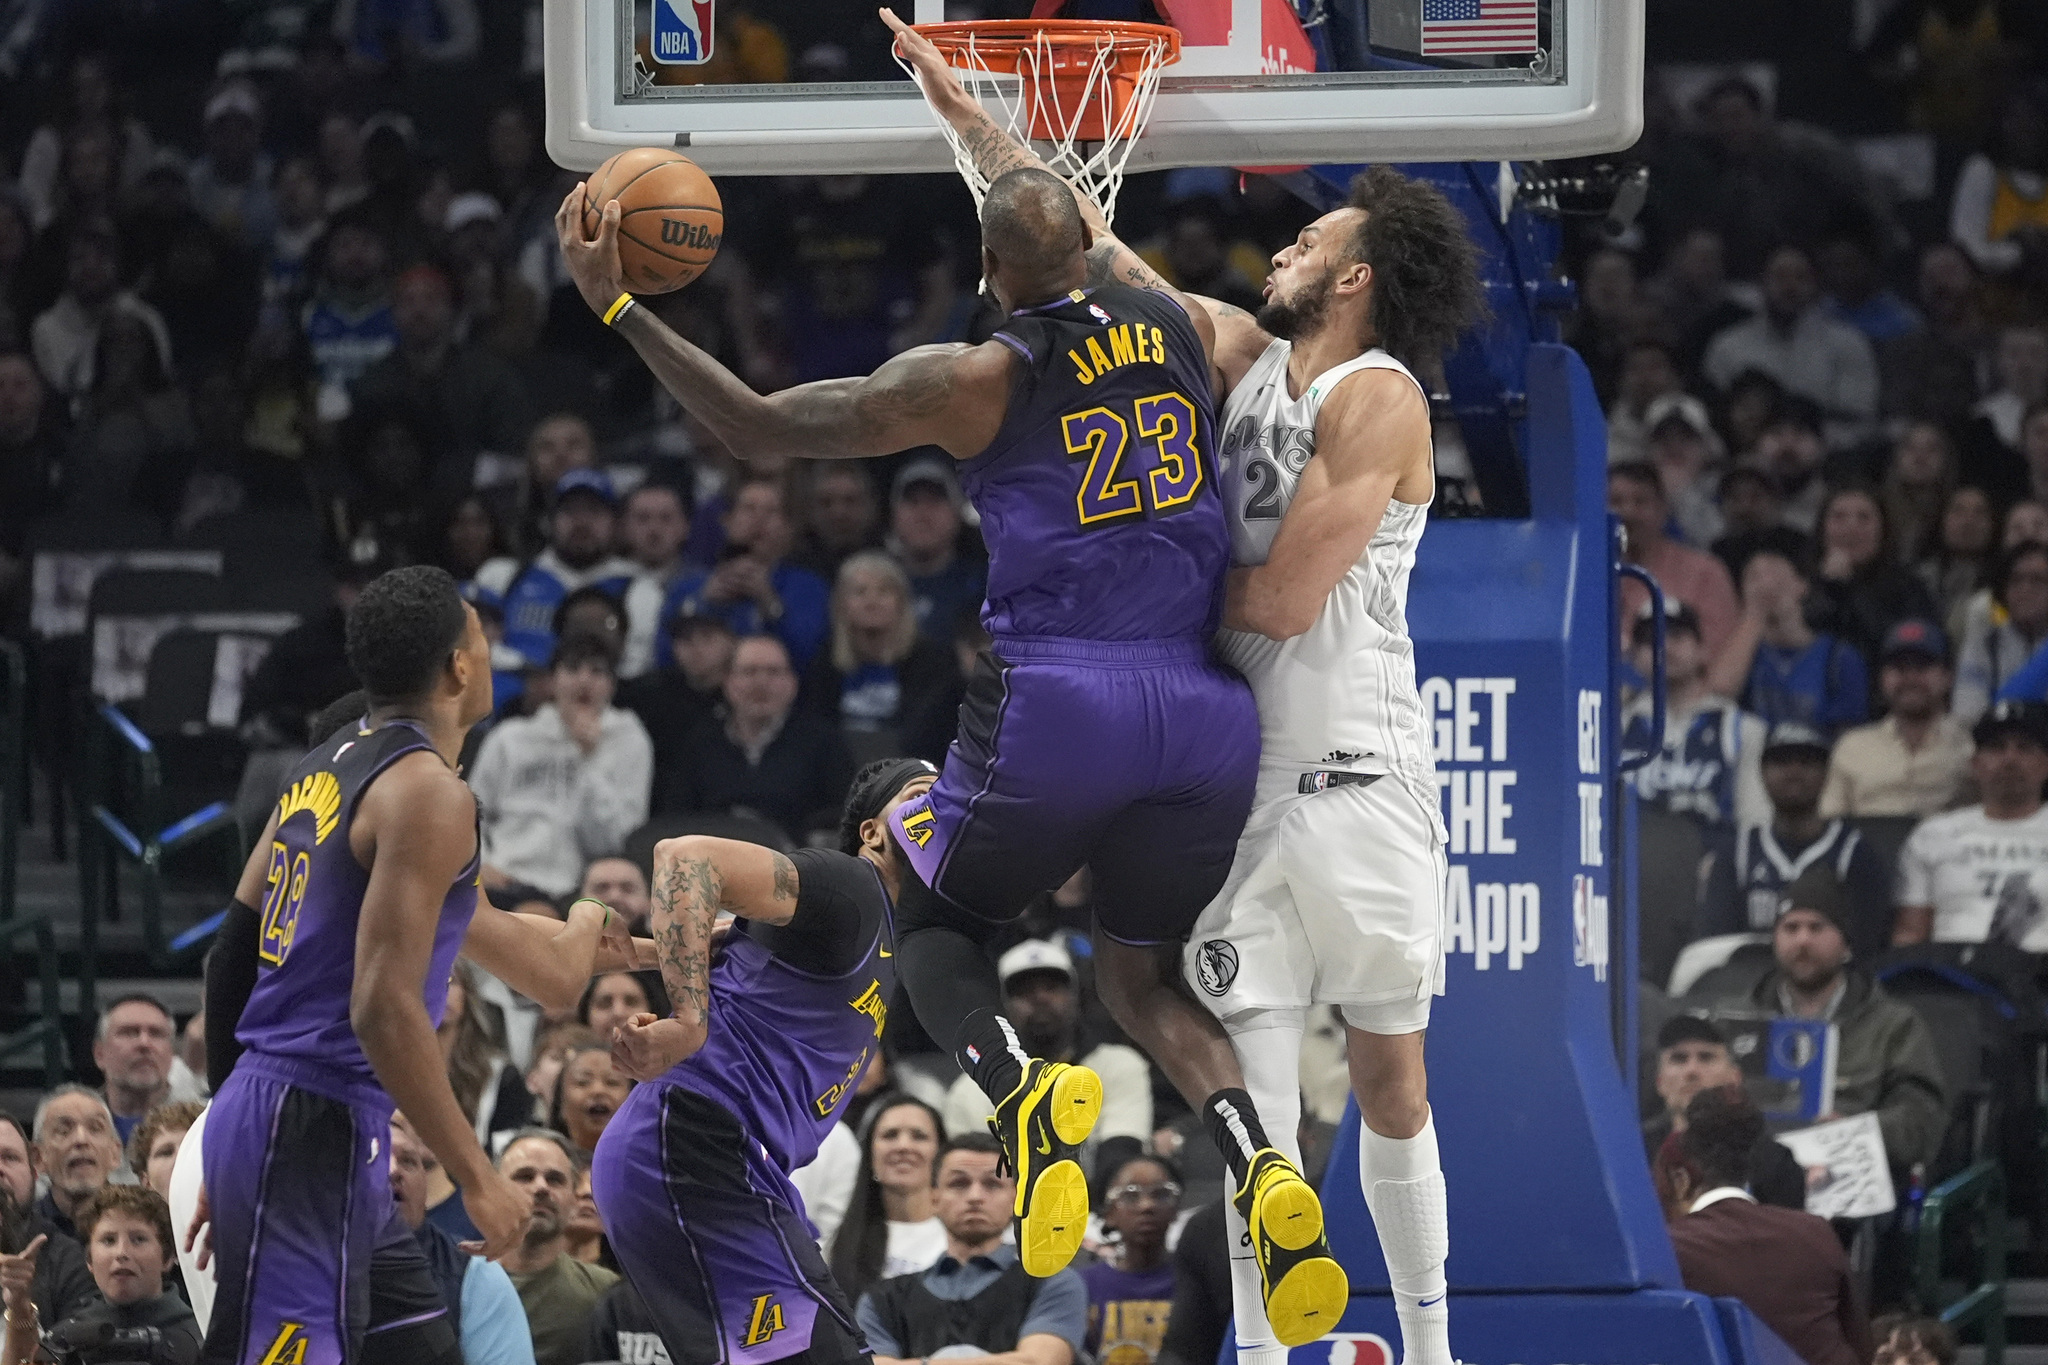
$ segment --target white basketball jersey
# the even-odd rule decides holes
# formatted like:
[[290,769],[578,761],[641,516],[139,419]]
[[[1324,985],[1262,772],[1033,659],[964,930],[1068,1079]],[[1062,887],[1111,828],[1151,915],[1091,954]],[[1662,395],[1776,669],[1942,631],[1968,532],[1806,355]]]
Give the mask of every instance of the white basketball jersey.
[[[1265,765],[1387,773],[1404,778],[1433,812],[1438,806],[1433,751],[1417,688],[1413,650],[1405,619],[1407,588],[1429,507],[1392,500],[1361,559],[1339,580],[1310,630],[1285,642],[1225,629],[1218,637],[1219,653],[1250,681],[1259,707]],[[1361,369],[1393,369],[1415,382],[1408,368],[1377,347],[1322,373],[1295,399],[1288,392],[1289,342],[1276,339],[1253,365],[1225,404],[1219,465],[1231,520],[1234,565],[1262,565],[1315,449],[1315,424],[1322,402],[1343,378]]]

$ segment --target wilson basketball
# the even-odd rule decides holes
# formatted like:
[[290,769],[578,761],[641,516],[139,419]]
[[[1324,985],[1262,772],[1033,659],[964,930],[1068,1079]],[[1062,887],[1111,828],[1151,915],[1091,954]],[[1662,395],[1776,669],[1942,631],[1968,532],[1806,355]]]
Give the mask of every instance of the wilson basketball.
[[723,238],[722,198],[708,175],[691,160],[670,148],[639,148],[622,152],[603,163],[588,179],[583,228],[587,237],[596,237],[604,204],[615,198],[622,205],[618,241],[625,287],[635,294],[657,294],[675,291],[697,278],[716,256]]

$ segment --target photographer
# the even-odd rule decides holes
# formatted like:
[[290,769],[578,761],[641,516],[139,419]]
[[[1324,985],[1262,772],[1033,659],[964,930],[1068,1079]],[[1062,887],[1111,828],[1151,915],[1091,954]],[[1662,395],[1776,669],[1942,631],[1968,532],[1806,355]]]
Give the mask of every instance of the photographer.
[[0,1365],[21,1365],[32,1360],[86,1365],[197,1365],[203,1338],[193,1314],[180,1298],[164,1290],[164,1273],[173,1255],[173,1233],[167,1204],[161,1196],[142,1186],[108,1186],[95,1195],[82,1211],[78,1223],[87,1248],[88,1267],[105,1301],[88,1306],[50,1330],[47,1340],[39,1342],[37,1316],[31,1292],[37,1258],[47,1239],[38,1235],[20,1255],[0,1256],[0,1297],[4,1297],[5,1329]]

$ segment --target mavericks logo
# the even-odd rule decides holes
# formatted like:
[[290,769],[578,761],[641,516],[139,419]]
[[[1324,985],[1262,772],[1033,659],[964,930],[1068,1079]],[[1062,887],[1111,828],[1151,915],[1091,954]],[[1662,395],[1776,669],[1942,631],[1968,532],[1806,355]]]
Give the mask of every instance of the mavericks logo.
[[1237,950],[1227,940],[1214,939],[1203,942],[1199,950],[1197,968],[1198,979],[1203,989],[1212,996],[1219,997],[1225,995],[1234,981],[1240,966]]

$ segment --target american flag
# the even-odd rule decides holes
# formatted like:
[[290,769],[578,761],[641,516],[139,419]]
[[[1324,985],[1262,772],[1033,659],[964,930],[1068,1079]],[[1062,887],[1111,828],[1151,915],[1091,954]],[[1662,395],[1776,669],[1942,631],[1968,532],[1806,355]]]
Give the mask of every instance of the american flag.
[[1537,0],[1422,0],[1422,56],[1474,56],[1524,53],[1538,51]]

